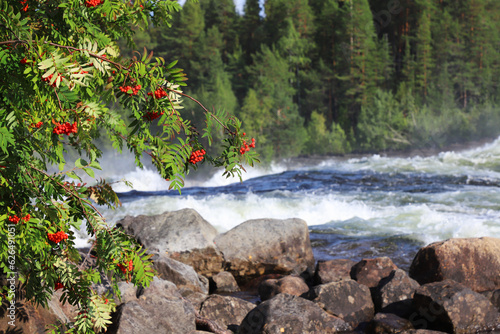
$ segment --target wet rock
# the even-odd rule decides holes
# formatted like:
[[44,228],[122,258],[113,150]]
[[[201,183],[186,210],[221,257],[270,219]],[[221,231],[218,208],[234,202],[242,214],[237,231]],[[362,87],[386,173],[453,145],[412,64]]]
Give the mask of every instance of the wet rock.
[[199,312],[201,316],[214,321],[222,328],[231,330],[236,333],[239,327],[239,326],[245,317],[255,306],[254,304],[235,297],[219,295],[215,294],[208,297],[202,304]]
[[213,287],[211,286],[210,290],[216,293],[221,293],[225,292],[228,293],[232,292],[241,291],[233,275],[229,272],[224,271],[217,274],[212,277],[211,280]]
[[408,317],[412,311],[412,299],[415,291],[420,285],[414,280],[410,278],[406,272],[400,269],[392,271],[388,277],[382,279],[373,293],[373,298],[376,310],[386,313],[393,313],[403,317]]
[[394,314],[386,313],[377,313],[373,319],[370,325],[371,331],[369,332],[376,334],[385,334],[400,333],[405,330],[413,329],[412,323],[408,320],[400,317]]
[[413,306],[416,311],[410,318],[416,328],[430,329],[453,333],[471,333],[496,329],[500,323],[500,315],[496,309],[485,296],[475,292],[464,285],[450,280],[439,281],[441,282],[428,283],[418,288],[415,293],[413,300]]
[[348,259],[333,259],[335,260],[321,261],[323,260],[318,261],[316,267],[314,276],[313,281],[315,285],[324,284],[332,282],[336,282],[342,280],[351,280],[350,272],[352,267],[357,263],[353,261]]
[[241,324],[239,334],[279,334],[283,333],[294,334],[316,334],[320,333],[324,334],[333,333],[350,330],[350,326],[340,318],[330,315],[314,303],[303,298],[286,294],[280,294],[275,297],[262,303],[251,311],[250,311]]
[[156,254],[152,259],[155,268],[162,279],[167,280],[175,284],[179,288],[188,288],[196,292],[208,294],[208,281],[201,278],[192,267],[181,262],[174,260],[163,254]]
[[419,250],[412,263],[410,269],[410,276],[422,284],[450,279],[463,284],[477,292],[500,289],[500,239],[488,237],[482,238],[459,238],[433,243]]
[[305,282],[303,278],[296,276],[286,276],[279,279],[269,279],[264,281],[259,285],[258,290],[260,298],[263,301],[267,300],[271,298],[280,293],[286,293],[290,295],[299,296],[309,293],[309,287]]
[[354,327],[361,323],[370,321],[374,315],[374,307],[369,289],[367,286],[360,284],[353,280],[341,281],[328,283],[314,287],[314,293],[315,297],[313,301],[329,313],[334,315],[342,319]]
[[368,259],[364,259],[354,265],[351,270],[350,274],[352,279],[356,280],[358,283],[366,285],[370,288],[374,288],[378,286],[380,280],[390,275],[391,271],[398,269],[391,259],[387,257],[377,257],[379,258]]
[[108,329],[108,333],[115,334],[135,334],[140,333],[157,334],[155,333],[184,334],[196,331],[195,318],[195,311],[192,305],[181,296],[172,282],[161,280],[155,277],[149,287],[143,290],[141,295],[135,300],[131,300],[121,305],[114,314],[113,325]]
[[226,267],[239,281],[247,281],[254,277],[270,273],[287,274],[301,274],[305,272],[312,274],[314,267],[314,259],[310,242],[308,228],[306,222],[300,219],[288,219],[284,220],[270,219],[259,219],[245,222],[216,238],[215,243],[224,255]]

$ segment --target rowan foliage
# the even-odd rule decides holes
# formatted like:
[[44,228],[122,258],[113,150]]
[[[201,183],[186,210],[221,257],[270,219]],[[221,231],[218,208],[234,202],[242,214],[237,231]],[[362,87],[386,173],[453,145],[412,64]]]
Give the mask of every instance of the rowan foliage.
[[[108,139],[116,151],[128,150],[134,153],[136,165],[142,166],[144,156],[148,157],[172,189],[180,190],[186,175],[200,163],[209,163],[216,167],[224,167],[226,176],[241,175],[242,163],[252,166],[258,159],[254,150],[241,150],[251,139],[242,132],[240,121],[221,110],[211,112],[193,98],[182,92],[188,78],[182,69],[176,67],[177,62],[156,57],[145,49],[128,59],[121,56],[116,41],[121,38],[131,42],[135,30],[171,24],[171,19],[182,7],[174,0],[123,1],[99,0],[1,0],[0,5],[0,181],[0,269],[5,273],[15,272],[28,300],[46,306],[54,290],[63,289],[61,300],[79,308],[79,315],[66,326],[71,333],[93,333],[103,331],[110,322],[110,314],[115,308],[114,302],[96,292],[93,284],[100,283],[102,273],[111,279],[116,293],[118,280],[128,280],[139,286],[148,286],[155,273],[147,253],[132,238],[121,230],[110,227],[99,211],[100,204],[115,208],[121,202],[109,183],[102,179],[88,185],[80,178],[85,174],[95,179],[94,171],[101,169],[99,162],[102,152],[97,143]],[[200,105],[199,111],[206,114],[206,128],[197,129],[184,119],[182,105],[184,99],[191,99]],[[223,147],[219,156],[206,155],[200,137],[211,139],[213,130],[223,136]],[[91,249],[86,256],[81,256],[75,247],[75,230],[85,228],[92,241]],[[88,266],[88,256],[95,255],[95,266]],[[15,231],[15,241],[9,240],[8,231]],[[115,112],[114,105],[120,105],[124,113]],[[55,325],[53,332],[62,330]]]

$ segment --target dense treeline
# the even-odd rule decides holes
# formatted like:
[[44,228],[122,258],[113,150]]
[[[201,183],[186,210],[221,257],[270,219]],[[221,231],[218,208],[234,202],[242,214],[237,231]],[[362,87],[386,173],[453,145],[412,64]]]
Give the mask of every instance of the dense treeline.
[[[354,151],[376,151],[446,145],[452,142],[496,135],[500,119],[498,104],[500,89],[500,0],[267,0],[262,9],[258,0],[247,0],[242,14],[237,14],[232,0],[188,0],[170,30],[150,30],[137,44],[144,43],[158,55],[170,59],[177,59],[189,77],[188,92],[210,107],[223,107],[243,120],[245,129],[256,137],[259,150],[265,160],[305,154],[333,154]],[[187,109],[195,123],[204,121],[197,116],[202,114],[193,106]]]

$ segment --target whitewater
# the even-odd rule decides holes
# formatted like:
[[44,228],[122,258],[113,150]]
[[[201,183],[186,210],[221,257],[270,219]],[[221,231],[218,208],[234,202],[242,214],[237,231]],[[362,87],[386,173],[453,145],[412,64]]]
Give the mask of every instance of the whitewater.
[[[360,259],[365,257],[388,256],[403,268],[407,268],[418,248],[429,243],[455,237],[500,237],[500,138],[483,146],[462,151],[448,151],[430,156],[392,157],[377,155],[353,158],[335,157],[317,159],[294,159],[266,168],[247,168],[242,180],[221,177],[222,172],[209,176],[191,173],[181,194],[168,190],[169,184],[150,168],[139,169],[126,165],[127,157],[115,156],[101,162],[104,170],[113,170],[111,175],[100,175],[111,181],[125,179],[133,183],[133,190],[120,183],[113,184],[123,204],[116,210],[101,208],[110,226],[125,216],[150,215],[187,208],[193,208],[222,233],[249,219],[268,218],[302,218],[310,227],[311,239],[317,259],[345,258]],[[77,245],[84,246],[88,237],[80,231]]]

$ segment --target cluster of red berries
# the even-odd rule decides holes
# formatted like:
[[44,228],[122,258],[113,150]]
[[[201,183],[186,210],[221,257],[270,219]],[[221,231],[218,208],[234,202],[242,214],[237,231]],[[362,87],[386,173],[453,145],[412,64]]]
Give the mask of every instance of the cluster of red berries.
[[68,135],[72,133],[76,133],[77,131],[77,125],[76,121],[72,124],[71,124],[68,122],[61,124],[57,123],[57,126],[53,129],[53,133],[58,134],[64,134]]
[[21,218],[15,215],[13,216],[9,216],[8,220],[13,223],[16,224],[21,220],[25,220],[23,221],[27,222],[29,221],[31,217],[30,214],[27,214],[25,217]]
[[104,2],[100,0],[88,0],[86,1],[85,2],[85,6],[90,8],[91,7],[95,7]]
[[31,124],[32,127],[40,128],[43,124],[42,120],[41,122],[40,120],[39,122],[35,124]]
[[132,93],[127,93],[130,95],[137,95],[138,91],[143,87],[140,85],[136,85],[135,87],[127,86],[119,87],[120,91],[124,92],[122,93],[126,93],[130,90],[132,90]]
[[198,162],[202,161],[206,153],[204,149],[200,149],[202,150],[197,150],[192,152],[189,161],[190,163],[195,164]]
[[27,63],[27,59],[26,58],[22,58],[24,59],[21,59],[20,63],[22,64],[26,64]]
[[54,291],[55,290],[63,289],[64,287],[64,285],[60,282],[59,282],[55,283]]
[[164,114],[163,110],[162,112],[148,112],[142,117],[145,119],[149,121],[152,121],[158,118]]
[[[117,264],[118,268],[119,267],[123,274],[126,274],[127,271],[132,271],[133,269],[133,262],[132,260],[128,260],[130,261],[124,265],[120,264]],[[128,264],[128,268],[127,266]]]
[[68,239],[68,235],[64,232],[62,231],[58,231],[60,232],[52,233],[47,233],[47,236],[49,240],[55,243],[58,243],[62,241],[63,240]]
[[[47,77],[41,79],[45,82],[51,83],[50,82],[53,77],[53,74],[51,74]],[[54,81],[51,86],[54,87],[56,87],[56,83],[57,79],[55,80]],[[59,73],[58,76],[61,76],[62,77]]]
[[159,99],[163,97],[167,96],[168,93],[161,87],[160,87],[153,93],[151,92],[147,93],[147,95],[152,96],[154,96],[155,99]]
[[251,148],[255,148],[255,138],[252,138],[251,143],[252,144],[248,144],[245,140],[243,140],[243,144],[240,149],[240,154],[242,154],[242,155],[251,150],[249,149]]

